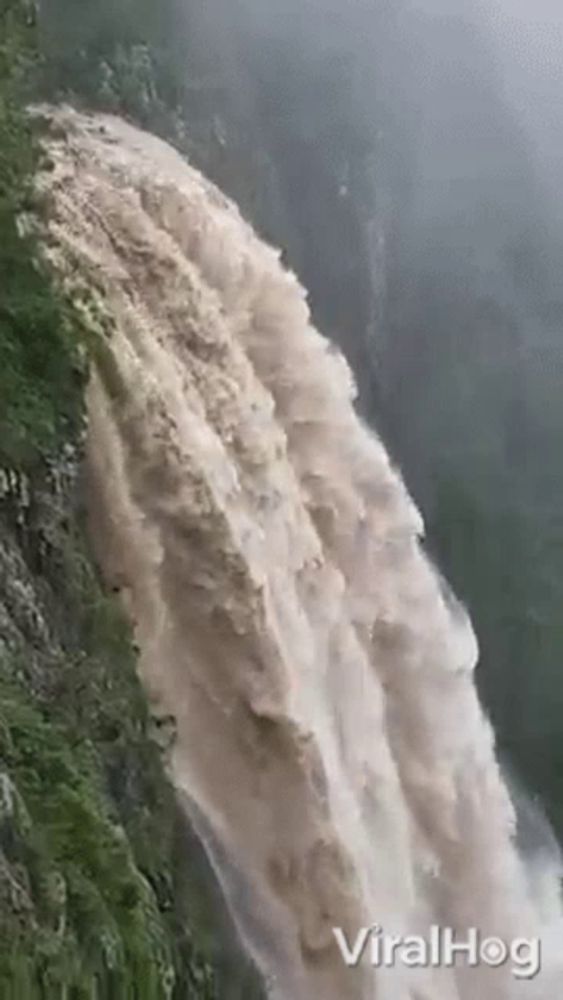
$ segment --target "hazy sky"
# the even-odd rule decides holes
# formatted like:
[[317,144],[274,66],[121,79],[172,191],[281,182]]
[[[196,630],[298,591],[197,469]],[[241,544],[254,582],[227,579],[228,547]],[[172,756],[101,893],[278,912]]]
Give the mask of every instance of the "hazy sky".
[[488,17],[502,41],[507,54],[522,71],[541,78],[563,79],[563,4],[557,0],[495,0],[490,0],[486,8]]
[[549,184],[563,217],[563,122],[563,0],[486,0],[479,0],[479,5],[493,30],[507,98],[524,124],[545,181]]

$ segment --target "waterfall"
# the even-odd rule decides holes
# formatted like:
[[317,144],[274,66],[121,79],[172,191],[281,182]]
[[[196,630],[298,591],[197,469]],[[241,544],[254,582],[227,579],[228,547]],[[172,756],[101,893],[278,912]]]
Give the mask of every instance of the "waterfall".
[[422,551],[423,524],[381,442],[355,415],[353,378],[341,355],[313,328],[304,291],[273,249],[260,240],[230,201],[165,143],[111,116],[87,115],[65,108],[41,110],[52,122],[46,141],[51,165],[38,180],[51,208],[46,253],[68,291],[98,329],[95,367],[88,390],[87,482],[91,536],[107,584],[119,592],[135,629],[140,673],[154,713],[169,732],[168,765],[177,793],[207,849],[241,935],[265,976],[271,996],[283,1000],[508,1000],[555,996],[549,965],[533,980],[517,980],[509,963],[497,968],[458,961],[452,967],[374,966],[367,952],[356,968],[346,967],[333,930],[338,927],[353,942],[362,927],[376,924],[393,935],[426,935],[433,925],[508,939],[541,934],[560,904],[542,905],[556,884],[536,893],[514,843],[515,811],[495,756],[494,734],[478,703],[473,674],[478,652],[470,621]]

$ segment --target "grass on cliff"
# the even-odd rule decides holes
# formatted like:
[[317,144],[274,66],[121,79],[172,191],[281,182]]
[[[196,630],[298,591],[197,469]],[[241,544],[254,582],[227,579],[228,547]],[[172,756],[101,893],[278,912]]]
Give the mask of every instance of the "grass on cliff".
[[44,516],[32,510],[22,533],[21,564],[13,563],[21,587],[34,583],[40,599],[32,608],[49,620],[50,642],[34,649],[34,622],[20,624],[22,641],[0,651],[0,996],[5,1000],[207,1000],[217,997],[213,974],[199,946],[203,941],[203,927],[196,927],[195,900],[176,898],[176,883],[190,859],[178,854],[179,818],[173,794],[164,775],[160,753],[150,737],[151,720],[135,673],[134,652],[129,631],[113,601],[102,593],[80,538],[58,524],[51,532],[49,549],[41,554]]
[[4,769],[0,783],[0,844],[2,851],[0,930],[4,944],[0,948],[0,990],[2,997],[32,998],[36,996],[88,998],[102,996],[157,998],[171,996],[174,983],[172,952],[153,889],[136,864],[128,839],[107,806],[95,760],[86,741],[69,744],[68,734],[34,708],[22,691],[2,685],[0,708],[0,751]]
[[20,219],[34,206],[33,177],[41,154],[33,126],[21,110],[27,82],[32,76],[37,58],[34,51],[34,30],[28,23],[28,15],[23,5],[0,0],[0,420],[0,465],[21,468],[29,465],[41,455],[53,450],[74,433],[81,417],[84,367],[67,306],[53,289],[49,278],[37,257],[32,237],[25,234]]
[[[135,670],[135,653],[129,630],[113,600],[103,592],[87,550],[75,484],[66,466],[79,462],[87,366],[81,317],[56,290],[38,257],[32,233],[21,226],[21,217],[36,205],[32,179],[41,154],[38,138],[24,110],[28,82],[39,71],[33,4],[0,0],[0,998],[13,1000],[213,1000],[218,990],[207,954],[220,961],[205,889],[205,863],[185,850],[189,835],[165,775],[161,754],[151,737],[151,720]],[[252,974],[242,967],[223,996],[259,996]]]

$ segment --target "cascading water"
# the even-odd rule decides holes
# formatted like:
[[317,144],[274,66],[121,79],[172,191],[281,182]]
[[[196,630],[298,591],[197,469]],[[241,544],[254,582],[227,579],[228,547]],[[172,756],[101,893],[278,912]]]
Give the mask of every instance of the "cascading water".
[[356,969],[346,968],[332,930],[340,926],[352,941],[360,928],[377,921],[389,934],[426,934],[432,924],[503,937],[539,934],[545,919],[513,844],[514,811],[495,759],[493,734],[479,707],[472,674],[478,651],[469,621],[420,550],[421,520],[380,442],[355,416],[353,382],[342,357],[312,328],[304,291],[273,250],[261,242],[226,198],[166,144],[114,118],[43,108],[56,126],[47,142],[53,168],[39,182],[51,197],[48,254],[78,301],[85,285],[84,307],[101,315],[99,361],[89,389],[88,478],[92,537],[107,581],[120,591],[136,630],[141,674],[156,714],[175,719],[169,769],[180,797],[204,840],[242,935],[266,976],[272,996],[290,1000],[503,1000],[555,996],[549,967],[533,981],[516,981],[508,964],[500,968],[374,968],[367,959]]

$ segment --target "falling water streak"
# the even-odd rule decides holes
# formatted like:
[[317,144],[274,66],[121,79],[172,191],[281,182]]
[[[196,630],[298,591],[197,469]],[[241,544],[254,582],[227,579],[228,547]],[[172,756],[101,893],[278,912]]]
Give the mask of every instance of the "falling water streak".
[[176,719],[169,768],[183,803],[207,845],[241,933],[280,1000],[448,1000],[552,998],[547,976],[519,985],[505,969],[346,969],[333,940],[334,925],[354,933],[374,921],[391,933],[426,933],[432,923],[509,938],[540,933],[539,920],[513,840],[514,814],[495,758],[493,734],[479,707],[472,677],[478,651],[469,621],[420,550],[421,520],[379,440],[361,424],[353,409],[354,385],[345,361],[312,327],[304,292],[275,251],[261,242],[226,198],[166,144],[112,117],[82,115],[67,109],[42,109],[58,126],[47,141],[54,168],[39,180],[52,199],[48,255],[78,302],[80,282],[108,321],[89,390],[88,468],[92,535],[107,582],[119,590],[136,629],[141,675],[156,713]]

